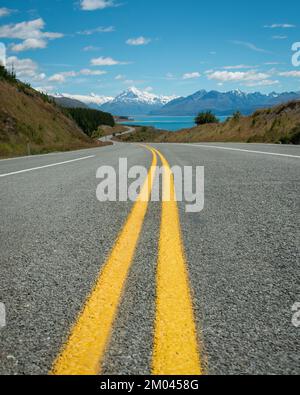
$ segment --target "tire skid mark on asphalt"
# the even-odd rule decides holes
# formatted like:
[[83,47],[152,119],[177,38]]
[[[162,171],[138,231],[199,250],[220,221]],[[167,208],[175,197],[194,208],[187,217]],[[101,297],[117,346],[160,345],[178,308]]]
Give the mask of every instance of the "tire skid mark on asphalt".
[[150,149],[153,155],[152,164],[146,180],[139,196],[118,238],[110,255],[103,268],[89,297],[86,302],[84,307],[70,333],[68,340],[63,346],[61,352],[54,363],[52,370],[49,374],[60,375],[96,375],[101,373],[101,364],[105,355],[105,352],[110,340],[111,331],[117,314],[119,305],[122,299],[123,291],[135,253],[137,245],[142,229],[152,189],[157,161],[157,157],[155,151]]

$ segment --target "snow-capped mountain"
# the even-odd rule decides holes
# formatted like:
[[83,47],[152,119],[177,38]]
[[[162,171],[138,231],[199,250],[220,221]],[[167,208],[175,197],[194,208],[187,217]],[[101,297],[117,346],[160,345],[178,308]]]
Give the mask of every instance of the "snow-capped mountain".
[[64,98],[73,99],[73,100],[81,102],[85,104],[89,107],[92,108],[97,109],[99,110],[102,105],[109,102],[113,100],[113,97],[104,96],[100,96],[93,93],[89,95],[76,95],[64,93],[62,94],[56,93],[58,94],[56,94],[52,96],[59,99]]
[[300,92],[289,92],[279,93],[273,92],[269,94],[263,94],[259,92],[247,93],[237,90],[226,92],[200,90],[192,95],[175,99],[168,103],[160,109],[152,111],[151,114],[155,115],[178,116],[193,116],[202,111],[210,110],[219,115],[229,115],[238,110],[246,115],[251,113],[258,109],[265,107],[269,107],[293,100],[300,100]]
[[101,106],[101,110],[112,113],[114,115],[121,115],[125,116],[132,115],[146,115],[153,111],[158,111],[165,105],[177,97],[159,96],[145,91],[141,91],[136,88],[132,87],[127,90],[123,91],[120,95],[116,96],[112,101],[106,103]]
[[88,95],[57,94],[53,96],[61,101],[68,99],[67,105],[71,106],[74,100],[74,107],[79,107],[79,102],[83,103],[89,107],[107,112],[117,116],[154,115],[177,116],[194,116],[200,112],[210,110],[219,115],[229,115],[238,110],[246,115],[251,113],[258,109],[265,107],[269,107],[293,100],[300,100],[300,92],[291,92],[263,94],[259,92],[248,93],[236,90],[225,92],[201,90],[187,97],[159,96],[145,91],[141,91],[134,87],[126,90],[114,98],[110,97],[97,95],[92,93]]

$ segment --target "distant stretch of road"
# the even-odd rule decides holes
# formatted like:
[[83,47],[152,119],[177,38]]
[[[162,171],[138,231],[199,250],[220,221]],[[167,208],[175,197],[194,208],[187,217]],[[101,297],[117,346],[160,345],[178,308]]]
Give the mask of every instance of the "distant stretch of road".
[[[114,136],[112,135],[109,135],[105,136],[99,139],[100,141],[105,142],[112,142]],[[127,130],[127,131],[121,133],[117,133],[118,135],[119,136],[129,134],[134,132],[135,130],[135,128],[133,127],[129,127],[128,125]]]
[[[292,324],[292,307],[300,298],[299,241],[300,147],[254,144],[125,144],[117,143],[103,148],[4,160],[0,161],[0,301],[6,308],[6,326],[0,329],[0,374],[177,374],[300,374],[300,329]],[[205,206],[201,213],[185,213],[185,202],[153,202],[149,201],[100,203],[96,198],[97,179],[96,172],[100,166],[112,166],[118,171],[119,158],[128,158],[129,166],[142,165],[150,171],[143,187],[152,185],[151,165],[163,165],[166,172],[173,166],[205,166]]]

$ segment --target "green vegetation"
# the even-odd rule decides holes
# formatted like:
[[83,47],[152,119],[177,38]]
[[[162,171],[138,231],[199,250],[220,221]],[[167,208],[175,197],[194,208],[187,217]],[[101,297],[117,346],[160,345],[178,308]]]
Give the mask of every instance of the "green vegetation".
[[168,142],[173,143],[214,142],[237,142],[260,143],[295,144],[300,144],[300,101],[294,101],[283,104],[270,108],[256,111],[252,116],[242,116],[238,111],[223,123],[202,123],[202,119],[206,120],[206,116],[201,117],[201,123],[196,127],[175,132],[164,132],[149,128],[141,129],[132,134],[119,137],[122,141],[137,142]]
[[78,126],[71,116],[66,114],[60,107],[54,104],[52,99],[48,96],[38,92],[31,88],[29,84],[25,84],[18,80],[13,73],[9,73],[5,68],[0,66],[0,157],[8,157],[12,156],[25,155],[29,152],[33,154],[46,153],[56,151],[65,151],[104,145],[103,144],[88,137]]
[[240,120],[242,116],[241,112],[239,111],[237,111],[233,114],[232,119],[236,122],[240,121]]
[[7,70],[6,70],[4,66],[0,65],[0,80],[4,80],[9,82],[12,83],[16,83],[17,81],[16,76],[14,72],[10,72]]
[[159,131],[152,127],[136,127],[134,133],[127,134],[121,135],[123,136],[118,136],[118,140],[120,140],[124,142],[152,142],[157,141],[161,142],[168,141],[168,137],[169,139],[173,133],[174,134],[176,133],[169,132],[165,132]]
[[34,90],[29,83],[25,83],[20,81],[16,78],[16,74],[12,71],[13,72],[9,72],[6,68],[1,65],[0,66],[0,81],[4,81],[16,86],[19,92],[21,92],[28,96],[33,97],[37,97],[39,96],[44,102],[49,103],[55,105],[54,101],[51,97],[44,93],[40,92]]
[[291,144],[300,145],[300,124],[293,128],[293,129],[290,135],[283,136],[279,141],[282,144]]
[[90,137],[94,135],[100,125],[107,125],[113,127],[115,124],[114,118],[111,114],[103,112],[97,110],[81,108],[64,108],[64,112],[70,115],[81,129]]
[[219,121],[215,115],[210,111],[205,112],[199,113],[195,120],[195,123],[198,125],[210,124],[215,123],[219,123]]

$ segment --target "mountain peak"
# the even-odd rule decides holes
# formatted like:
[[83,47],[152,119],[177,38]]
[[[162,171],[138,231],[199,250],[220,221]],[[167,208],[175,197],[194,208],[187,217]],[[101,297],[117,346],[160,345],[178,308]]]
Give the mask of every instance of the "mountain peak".
[[184,115],[189,116],[194,116],[198,113],[204,111],[211,111],[218,115],[230,115],[236,111],[239,111],[246,115],[251,113],[260,108],[269,107],[293,100],[300,100],[300,93],[293,92],[277,93],[273,92],[269,94],[264,94],[260,92],[247,93],[238,89],[227,92],[221,92],[214,90],[207,92],[203,91],[199,91],[187,97],[172,101],[166,104],[162,109],[155,113],[155,115],[176,116]]
[[137,102],[145,104],[156,105],[160,104],[163,105],[167,103],[176,98],[176,96],[170,96],[172,97],[164,96],[159,96],[154,94],[147,91],[142,91],[138,89],[135,87],[131,87],[125,90],[112,101],[115,102],[126,102],[128,101],[133,102]]

